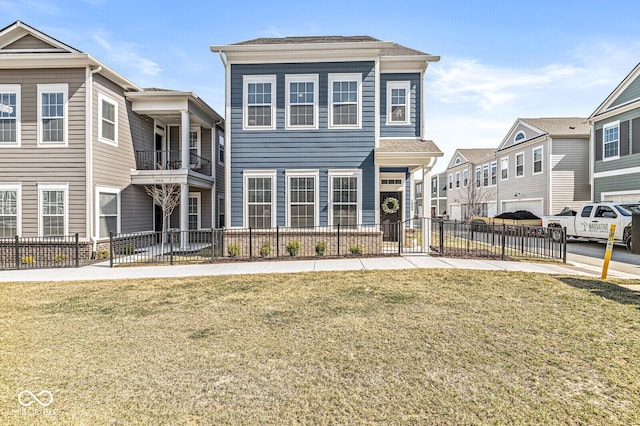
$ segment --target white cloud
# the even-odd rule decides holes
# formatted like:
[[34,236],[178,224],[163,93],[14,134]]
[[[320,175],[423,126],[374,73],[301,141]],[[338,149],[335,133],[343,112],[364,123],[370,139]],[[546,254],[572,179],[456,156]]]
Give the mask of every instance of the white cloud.
[[162,70],[157,63],[144,57],[137,52],[137,47],[134,43],[124,42],[112,42],[108,40],[108,34],[97,32],[92,37],[106,53],[107,62],[127,68],[132,69],[137,76],[131,76],[132,81],[145,80],[158,76]]

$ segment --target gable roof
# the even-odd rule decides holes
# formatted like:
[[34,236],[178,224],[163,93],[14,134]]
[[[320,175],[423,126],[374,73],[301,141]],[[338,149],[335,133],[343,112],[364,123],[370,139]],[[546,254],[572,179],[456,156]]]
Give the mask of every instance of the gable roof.
[[[479,164],[490,160],[494,158],[495,149],[491,148],[474,148],[470,149],[456,149],[447,167],[447,170],[465,164]],[[461,156],[463,160],[460,164],[455,164],[455,159]]]
[[629,109],[635,108],[640,100],[640,97],[635,96],[624,102],[617,104],[614,103],[623,93],[631,85],[637,80],[640,75],[640,63],[638,63],[620,83],[616,87],[595,110],[589,117],[589,121],[592,122],[600,116],[610,113],[621,113]]
[[[550,118],[518,118],[514,123],[496,150],[496,152],[518,145],[542,138],[548,136],[558,138],[576,137],[577,138],[587,138],[590,136],[591,128],[586,118],[578,117],[554,117]],[[513,144],[514,131],[521,125],[529,128],[537,132],[534,136],[525,138]]]

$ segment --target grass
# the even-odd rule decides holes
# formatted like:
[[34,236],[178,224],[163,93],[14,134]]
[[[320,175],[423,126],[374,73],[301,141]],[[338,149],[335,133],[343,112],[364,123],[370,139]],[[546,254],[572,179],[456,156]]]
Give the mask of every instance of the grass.
[[[280,423],[553,424],[640,424],[640,298],[639,294],[597,279],[502,272],[427,270],[218,277],[100,282],[5,284],[0,285],[0,424],[267,424]],[[44,389],[51,391],[55,400],[46,410],[35,406],[21,408],[16,400],[19,392],[26,389],[36,393]]]

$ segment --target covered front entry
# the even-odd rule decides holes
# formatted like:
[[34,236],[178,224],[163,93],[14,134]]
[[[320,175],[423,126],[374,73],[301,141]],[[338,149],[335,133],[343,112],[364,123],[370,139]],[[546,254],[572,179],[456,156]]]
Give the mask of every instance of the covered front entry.
[[380,210],[380,222],[383,232],[383,241],[388,241],[397,242],[399,237],[399,229],[398,222],[402,220],[402,192],[393,191],[395,192],[380,192],[380,198],[382,203],[382,207]]

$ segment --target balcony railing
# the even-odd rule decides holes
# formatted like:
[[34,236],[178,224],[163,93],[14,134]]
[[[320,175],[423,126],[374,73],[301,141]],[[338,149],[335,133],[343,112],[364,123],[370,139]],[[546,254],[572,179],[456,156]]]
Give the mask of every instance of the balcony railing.
[[[160,151],[157,150],[153,151],[136,151],[136,166],[138,170],[178,170],[182,168],[182,158],[180,150],[176,150]],[[210,176],[212,169],[210,160],[192,153],[190,153],[190,160],[189,169],[196,171],[199,173]]]

